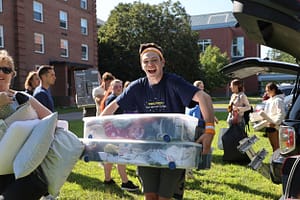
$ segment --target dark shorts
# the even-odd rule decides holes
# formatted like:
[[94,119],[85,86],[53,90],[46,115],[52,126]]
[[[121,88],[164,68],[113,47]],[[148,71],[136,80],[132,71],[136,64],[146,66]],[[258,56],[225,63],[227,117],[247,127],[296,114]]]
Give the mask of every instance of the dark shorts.
[[277,129],[275,128],[270,127],[266,127],[265,132],[268,133],[272,133],[277,131]]
[[171,170],[167,168],[142,167],[138,167],[138,174],[140,178],[143,188],[143,192],[146,193],[155,193],[162,197],[167,198],[171,198],[177,190],[178,192],[178,188],[181,184],[182,194],[184,189],[182,185],[182,179],[184,179],[185,171],[184,169],[177,169]]
[[42,179],[44,179],[43,174],[41,171],[37,170],[32,173],[22,178],[15,180],[14,174],[2,175],[0,177],[0,195],[3,195],[5,199],[10,200],[39,200],[43,195],[47,194],[48,190],[48,188],[47,183]]

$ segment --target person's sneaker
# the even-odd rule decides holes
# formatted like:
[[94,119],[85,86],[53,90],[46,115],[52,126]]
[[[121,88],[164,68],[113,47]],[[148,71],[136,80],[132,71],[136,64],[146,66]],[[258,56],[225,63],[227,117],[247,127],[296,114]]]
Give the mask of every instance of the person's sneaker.
[[108,181],[104,180],[104,184],[107,185],[111,185],[116,184],[114,180],[112,179],[111,179]]
[[99,162],[99,167],[104,168],[104,166],[103,162]]
[[[41,197],[40,200],[55,200],[59,198],[54,196],[53,196],[49,194],[49,195]],[[1,199],[0,198],[0,200],[1,200]]]
[[139,190],[139,186],[134,185],[132,181],[128,181],[127,183],[122,183],[121,185],[121,189],[129,191],[134,191]]
[[195,179],[192,169],[186,169],[186,178],[189,179]]

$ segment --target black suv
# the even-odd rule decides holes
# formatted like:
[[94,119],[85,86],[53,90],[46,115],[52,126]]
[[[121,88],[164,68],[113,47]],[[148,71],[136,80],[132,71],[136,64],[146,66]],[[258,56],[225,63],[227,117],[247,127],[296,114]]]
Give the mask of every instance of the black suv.
[[[246,33],[249,38],[263,45],[284,51],[294,56],[298,64],[300,59],[300,0],[233,0],[233,13],[239,24]],[[293,93],[293,98],[291,106],[279,130],[280,148],[272,154],[270,165],[270,172],[273,183],[283,183],[283,189],[284,193],[282,199],[296,198],[300,199],[300,121],[300,98],[297,88]],[[224,73],[229,74],[235,77],[244,78],[253,74],[275,72],[298,75],[294,86],[299,89],[300,81],[300,69],[299,65],[285,63],[258,59],[259,58],[247,58],[225,66],[221,71]]]

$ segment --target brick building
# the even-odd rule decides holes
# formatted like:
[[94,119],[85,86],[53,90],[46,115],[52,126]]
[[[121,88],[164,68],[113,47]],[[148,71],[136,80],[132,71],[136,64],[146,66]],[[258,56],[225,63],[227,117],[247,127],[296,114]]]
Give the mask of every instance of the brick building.
[[[207,46],[211,45],[216,46],[220,48],[221,52],[226,52],[232,62],[247,57],[260,57],[260,45],[250,40],[249,39],[244,32],[238,25],[238,23],[234,16],[232,12],[219,12],[221,13],[216,13],[201,15],[197,15],[191,16],[191,22],[192,30],[199,32],[199,38],[198,43],[201,51],[204,51]],[[244,80],[246,92],[251,95],[257,93],[259,87],[256,75]],[[226,88],[222,88],[212,91],[211,95],[216,96],[229,96],[229,91],[228,87]]]
[[18,90],[23,90],[25,78],[30,70],[35,70],[40,65],[46,64],[55,66],[57,79],[55,84],[51,89],[56,105],[75,105],[75,94],[74,71],[92,68],[97,68],[98,64],[96,2],[96,0],[32,0],[27,1],[21,0],[16,1],[4,0],[0,0],[0,49],[6,49],[13,57],[15,61],[17,76],[14,80],[13,87]]

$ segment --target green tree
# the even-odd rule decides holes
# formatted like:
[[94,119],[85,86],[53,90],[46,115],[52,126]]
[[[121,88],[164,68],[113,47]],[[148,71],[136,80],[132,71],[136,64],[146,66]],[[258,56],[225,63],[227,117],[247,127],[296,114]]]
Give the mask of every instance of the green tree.
[[269,58],[269,59],[279,61],[291,63],[296,63],[296,62],[295,58],[291,55],[283,51],[282,51],[275,49],[270,49],[267,54]]
[[141,69],[139,61],[138,48],[141,43],[154,42],[160,45],[164,50],[164,54],[166,61],[165,70],[179,74],[188,80],[194,80],[200,73],[198,65],[198,60],[199,50],[197,45],[198,35],[191,30],[190,19],[185,10],[179,2],[172,3],[170,0],[156,5],[146,4],[139,2],[125,4],[121,3],[112,10],[107,22],[99,30],[99,66],[100,72],[108,71],[112,72],[115,76],[123,80],[132,80],[144,74]]
[[221,87],[228,83],[229,78],[225,75],[221,73],[219,73],[219,70],[229,63],[229,59],[226,53],[221,53],[220,49],[218,47],[209,45],[204,52],[200,54],[200,58],[201,68],[204,74],[204,78],[205,86],[206,90],[209,91],[215,88]]

